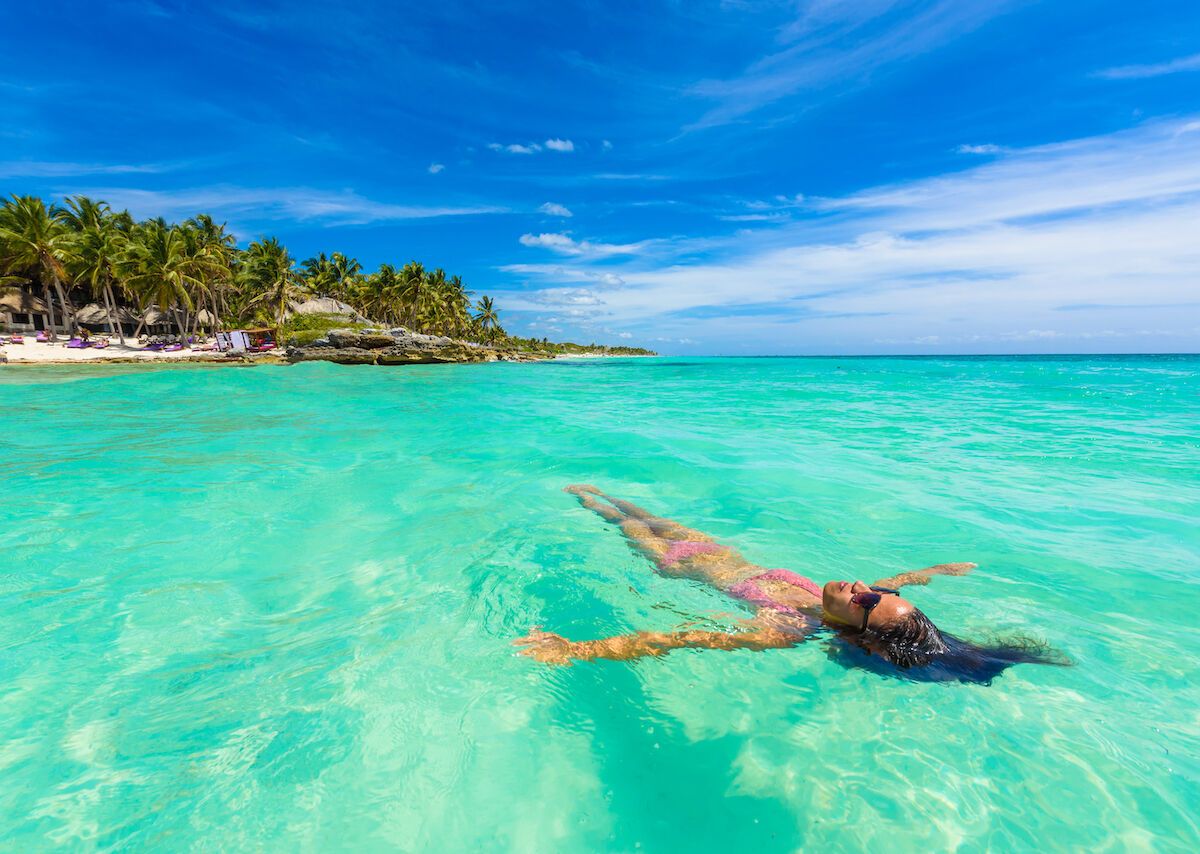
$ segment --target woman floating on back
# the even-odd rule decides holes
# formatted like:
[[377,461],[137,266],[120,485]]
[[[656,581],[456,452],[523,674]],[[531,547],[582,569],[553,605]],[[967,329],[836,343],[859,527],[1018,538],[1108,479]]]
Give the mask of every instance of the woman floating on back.
[[608,496],[591,486],[577,485],[566,488],[587,508],[620,527],[632,547],[653,561],[662,575],[701,581],[757,608],[756,616],[737,632],[690,630],[671,633],[645,632],[587,641],[574,641],[536,629],[515,642],[524,654],[546,663],[569,664],[573,660],[609,659],[623,660],[662,655],[674,649],[688,648],[765,650],[795,646],[820,629],[835,634],[834,655],[845,663],[876,668],[881,663],[895,674],[921,680],[987,682],[1015,663],[1066,664],[1064,658],[1040,644],[1022,639],[987,645],[971,643],[943,631],[897,591],[907,585],[926,585],[935,575],[964,575],[976,566],[970,563],[943,564],[878,580],[869,586],[860,581],[829,581],[822,586],[785,568],[768,570],[747,562],[735,549],[719,544],[705,534],[651,514],[633,504]]

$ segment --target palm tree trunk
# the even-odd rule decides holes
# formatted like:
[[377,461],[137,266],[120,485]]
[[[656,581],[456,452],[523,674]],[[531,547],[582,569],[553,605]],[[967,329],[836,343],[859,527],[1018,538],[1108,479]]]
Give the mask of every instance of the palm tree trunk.
[[68,303],[61,282],[56,274],[52,276],[53,284],[63,310],[64,324],[69,335],[73,330],[74,322],[73,313]]
[[182,346],[190,348],[188,340],[188,334],[186,328],[186,318],[181,317],[182,312],[174,310],[173,314],[177,328],[179,329],[181,338],[180,343]]
[[136,341],[139,337],[142,329],[145,325],[145,321],[147,308],[141,305],[140,298],[139,301],[139,321],[134,333],[133,332],[133,337]]
[[110,288],[107,280],[102,290],[108,322],[110,336],[115,336],[117,333],[116,326],[116,322],[114,318],[115,310],[111,300]]
[[[115,295],[112,289],[111,281],[106,283],[106,295],[109,302],[113,308],[112,310],[115,315],[116,305]],[[117,336],[121,344],[125,345],[125,340],[120,321],[116,321]]]
[[49,286],[42,282],[44,300],[48,310],[50,327],[47,331],[49,337],[53,339],[55,335],[56,318],[53,300],[51,299]]

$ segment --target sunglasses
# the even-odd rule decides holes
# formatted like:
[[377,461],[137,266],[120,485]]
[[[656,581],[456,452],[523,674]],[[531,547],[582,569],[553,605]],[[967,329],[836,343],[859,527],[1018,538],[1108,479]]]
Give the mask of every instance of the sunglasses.
[[880,604],[883,595],[899,595],[898,590],[879,586],[870,586],[870,592],[863,592],[852,595],[850,602],[863,608],[864,612],[863,621],[859,631],[865,631],[871,611]]

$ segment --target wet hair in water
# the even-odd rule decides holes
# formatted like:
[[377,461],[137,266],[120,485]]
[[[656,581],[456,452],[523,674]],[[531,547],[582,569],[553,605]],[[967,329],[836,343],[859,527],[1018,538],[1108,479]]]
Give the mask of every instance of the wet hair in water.
[[839,639],[831,646],[831,656],[845,664],[860,666],[879,672],[892,671],[891,675],[918,681],[955,681],[988,684],[1010,666],[1020,663],[1033,663],[1063,666],[1070,663],[1064,656],[1042,643],[1025,638],[1001,639],[988,644],[978,644],[941,631],[923,612],[915,608],[905,619],[860,631],[839,627],[837,633]]

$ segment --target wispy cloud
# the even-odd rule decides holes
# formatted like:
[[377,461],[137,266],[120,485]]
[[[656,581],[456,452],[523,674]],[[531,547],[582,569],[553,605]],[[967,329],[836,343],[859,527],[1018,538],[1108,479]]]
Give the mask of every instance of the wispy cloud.
[[687,128],[687,132],[731,123],[778,100],[800,93],[859,86],[880,68],[932,51],[977,28],[1006,9],[1007,0],[984,3],[963,3],[958,0],[866,0],[860,3],[811,2],[802,4],[798,17],[780,35],[788,47],[760,58],[734,78],[701,80],[690,88],[691,94],[717,103]]
[[572,217],[573,213],[565,206],[557,203],[547,202],[540,206],[538,210],[542,213],[552,216],[568,218]]
[[1096,72],[1095,76],[1113,80],[1151,78],[1180,72],[1200,70],[1200,53],[1160,63],[1122,66],[1106,69]]
[[541,145],[536,143],[526,144],[515,143],[511,144],[490,143],[487,147],[493,151],[524,155],[532,154],[542,151]]
[[568,139],[550,138],[541,143],[536,142],[503,144],[499,143],[491,143],[486,147],[493,151],[521,155],[529,155],[538,153],[545,150],[566,153],[574,151],[574,142]]
[[[1153,348],[1155,329],[1176,349],[1200,344],[1194,305],[1200,253],[1195,224],[1200,221],[1200,125],[1193,120],[1149,124],[1127,132],[1005,152],[994,161],[960,172],[867,190],[837,199],[815,200],[818,215],[785,228],[729,240],[699,261],[682,261],[665,246],[606,269],[624,280],[624,287],[594,294],[601,302],[576,308],[611,323],[646,323],[671,333],[726,342],[733,333],[767,351],[799,339],[814,348],[829,347],[850,329],[859,340],[925,341],[930,348],[1045,341],[1053,331],[1055,347],[1087,347],[1098,330],[1112,330],[1111,338],[1131,348]],[[514,292],[504,296],[509,310],[539,311],[539,305]],[[523,271],[549,284],[565,281],[558,269],[548,266]],[[584,259],[569,269],[576,279],[590,267]],[[1103,305],[1122,305],[1126,310],[1097,315]]]
[[498,269],[504,272],[541,278],[550,278],[558,282],[589,282],[610,287],[620,287],[625,284],[624,279],[612,272],[598,271],[554,265],[511,264],[502,266]]
[[994,144],[962,144],[955,148],[956,152],[962,154],[981,155],[1002,153],[1003,149],[999,146]]
[[17,160],[19,161],[0,161],[0,178],[28,177],[39,178],[69,177],[110,174],[149,174],[166,172],[177,167],[167,164],[112,164],[48,161]]
[[445,165],[441,163],[433,163],[429,165],[427,170],[429,174],[438,174],[445,170]]
[[577,241],[565,233],[547,233],[535,234],[527,233],[518,238],[522,246],[543,248],[563,254],[597,258],[615,255],[630,255],[638,253],[647,245],[648,241],[629,244],[595,243],[588,241]]
[[371,200],[351,191],[329,191],[300,187],[275,188],[217,185],[176,190],[148,190],[123,187],[90,187],[69,190],[105,200],[116,209],[128,209],[136,216],[178,218],[206,211],[218,216],[259,221],[319,221],[331,224],[364,224],[373,222],[502,213],[508,208],[490,205],[413,205]]

